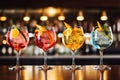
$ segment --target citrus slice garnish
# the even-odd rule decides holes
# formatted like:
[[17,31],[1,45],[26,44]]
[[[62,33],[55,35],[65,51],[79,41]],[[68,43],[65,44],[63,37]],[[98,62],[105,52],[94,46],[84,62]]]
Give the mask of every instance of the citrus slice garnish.
[[37,35],[41,35],[39,36],[43,35],[43,31],[42,31],[38,29],[37,30],[36,28],[35,33],[37,33]]
[[35,30],[35,32],[39,32],[41,36],[43,33],[43,31],[47,31],[47,29],[40,25],[36,24],[36,25],[38,29]]
[[73,30],[73,34],[74,32],[76,36],[83,36],[84,35],[82,30],[80,28],[76,28],[76,26]]
[[42,31],[47,31],[47,29],[40,25],[36,24],[37,28],[38,28]]
[[72,32],[72,29],[69,28],[67,29],[63,32],[63,35],[68,36],[70,36]]
[[19,30],[17,28],[13,28],[15,29],[12,29],[11,33],[12,31],[12,38],[16,38],[19,34]]
[[68,23],[64,22],[65,27],[68,28],[72,29],[72,28]]
[[103,30],[103,29],[100,23],[97,21],[98,28],[96,29],[99,30]]
[[70,36],[72,32],[72,28],[68,23],[64,22],[65,27],[67,28],[63,33],[63,35]]

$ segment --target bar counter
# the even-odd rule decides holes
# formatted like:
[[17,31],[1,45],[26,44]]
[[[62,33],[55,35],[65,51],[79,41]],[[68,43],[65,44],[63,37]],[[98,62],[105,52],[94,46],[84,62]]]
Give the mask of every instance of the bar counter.
[[[75,61],[76,65],[97,65],[99,64],[100,56],[98,55],[78,55],[75,57]],[[67,56],[63,55],[65,56],[48,56],[47,59],[47,64],[50,65],[71,65],[72,63],[71,64],[72,60],[72,58],[69,54],[69,56],[65,55]],[[43,56],[20,56],[20,65],[42,65],[43,63]],[[120,65],[120,55],[104,55],[104,64],[107,65]],[[0,65],[15,65],[16,61],[16,56],[0,56]]]

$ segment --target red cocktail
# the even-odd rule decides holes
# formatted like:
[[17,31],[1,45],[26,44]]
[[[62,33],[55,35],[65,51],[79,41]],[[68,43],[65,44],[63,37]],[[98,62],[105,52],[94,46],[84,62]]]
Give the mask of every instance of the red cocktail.
[[21,49],[25,48],[28,44],[29,42],[29,37],[27,29],[24,27],[22,27],[12,26],[10,30],[7,32],[6,37],[7,44],[11,47],[15,49],[18,53],[15,55],[17,56],[16,63],[16,67],[13,68],[12,66],[12,69],[19,70],[20,69],[19,62],[19,57]]
[[49,68],[47,66],[47,56],[46,52],[49,48],[53,47],[56,43],[57,38],[56,40],[56,34],[54,28],[52,28],[49,30],[42,26],[38,25],[36,25],[37,27],[36,31],[35,29],[34,37],[34,41],[37,46],[42,49],[43,49],[44,53],[44,64],[42,69],[40,66],[40,70],[41,69],[44,71],[45,75],[45,80],[47,80],[47,71]]

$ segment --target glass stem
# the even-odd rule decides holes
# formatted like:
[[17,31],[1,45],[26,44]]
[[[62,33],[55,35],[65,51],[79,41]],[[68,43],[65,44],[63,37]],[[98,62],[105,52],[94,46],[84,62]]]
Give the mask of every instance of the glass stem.
[[72,80],[75,80],[75,54],[73,50],[72,53]]
[[100,50],[100,65],[103,65],[103,50]]
[[47,80],[47,54],[44,50],[44,70],[43,68],[44,72],[44,80]]
[[19,65],[19,56],[21,52],[22,51],[18,51],[16,55],[16,65]]
[[75,65],[75,54],[73,50],[72,53],[72,65]]
[[100,52],[100,69],[101,67],[100,72],[100,80],[103,80],[103,74],[104,76],[103,71],[104,73],[103,66],[103,49],[101,49]]
[[47,65],[47,55],[45,51],[44,54],[44,65]]

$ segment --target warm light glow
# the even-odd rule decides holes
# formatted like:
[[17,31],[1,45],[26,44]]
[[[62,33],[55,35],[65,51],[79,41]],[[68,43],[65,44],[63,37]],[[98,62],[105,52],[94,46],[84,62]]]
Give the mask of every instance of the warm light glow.
[[79,11],[78,15],[76,19],[79,21],[83,21],[84,20],[84,16],[82,11]]
[[42,21],[47,21],[48,19],[48,17],[46,16],[41,16],[40,19]]
[[58,16],[58,20],[63,21],[65,20],[65,16]]
[[9,46],[8,51],[9,55],[12,54],[12,48],[10,47]]
[[99,18],[103,21],[109,20],[108,19],[106,11],[102,11],[102,16]]
[[6,44],[6,40],[3,40],[2,43],[5,44]]
[[34,35],[33,33],[29,33],[29,37],[31,38],[35,36]]
[[83,21],[84,20],[84,16],[77,16],[77,20],[79,21]]
[[86,44],[90,44],[90,35],[91,37],[90,33],[85,33],[85,42]]
[[110,74],[109,75],[109,70],[105,70],[104,73],[104,75],[103,80],[110,80],[109,76]]
[[56,9],[52,7],[50,7],[49,6],[48,11],[49,16],[54,16],[56,13]]
[[28,16],[26,16],[24,17],[23,18],[24,21],[29,21],[30,19],[30,17]]
[[84,71],[86,79],[93,80],[99,80],[99,71],[97,71],[93,69],[94,65],[89,65],[91,66],[85,66],[85,73]]
[[6,52],[6,48],[4,46],[1,50],[2,54],[5,54]]
[[31,80],[32,78],[32,72],[33,74],[32,68],[33,70],[32,66],[24,66],[26,70],[24,70],[21,72],[21,76],[23,76],[23,80]]
[[48,71],[48,76],[46,77],[50,80],[63,80],[62,72],[59,72],[63,69],[62,68],[61,66],[56,66],[58,67],[55,67],[51,70]]
[[0,19],[0,21],[6,21],[7,19],[7,17],[5,16],[1,16]]
[[76,79],[74,80],[88,80],[86,79],[85,78],[85,69],[84,66],[82,70],[76,70]]
[[54,17],[55,15],[60,13],[60,9],[59,8],[49,7],[47,8],[45,8],[43,12],[43,14],[45,14],[50,17]]
[[99,18],[103,21],[109,20],[108,19],[108,17],[106,16],[101,16],[101,18]]

